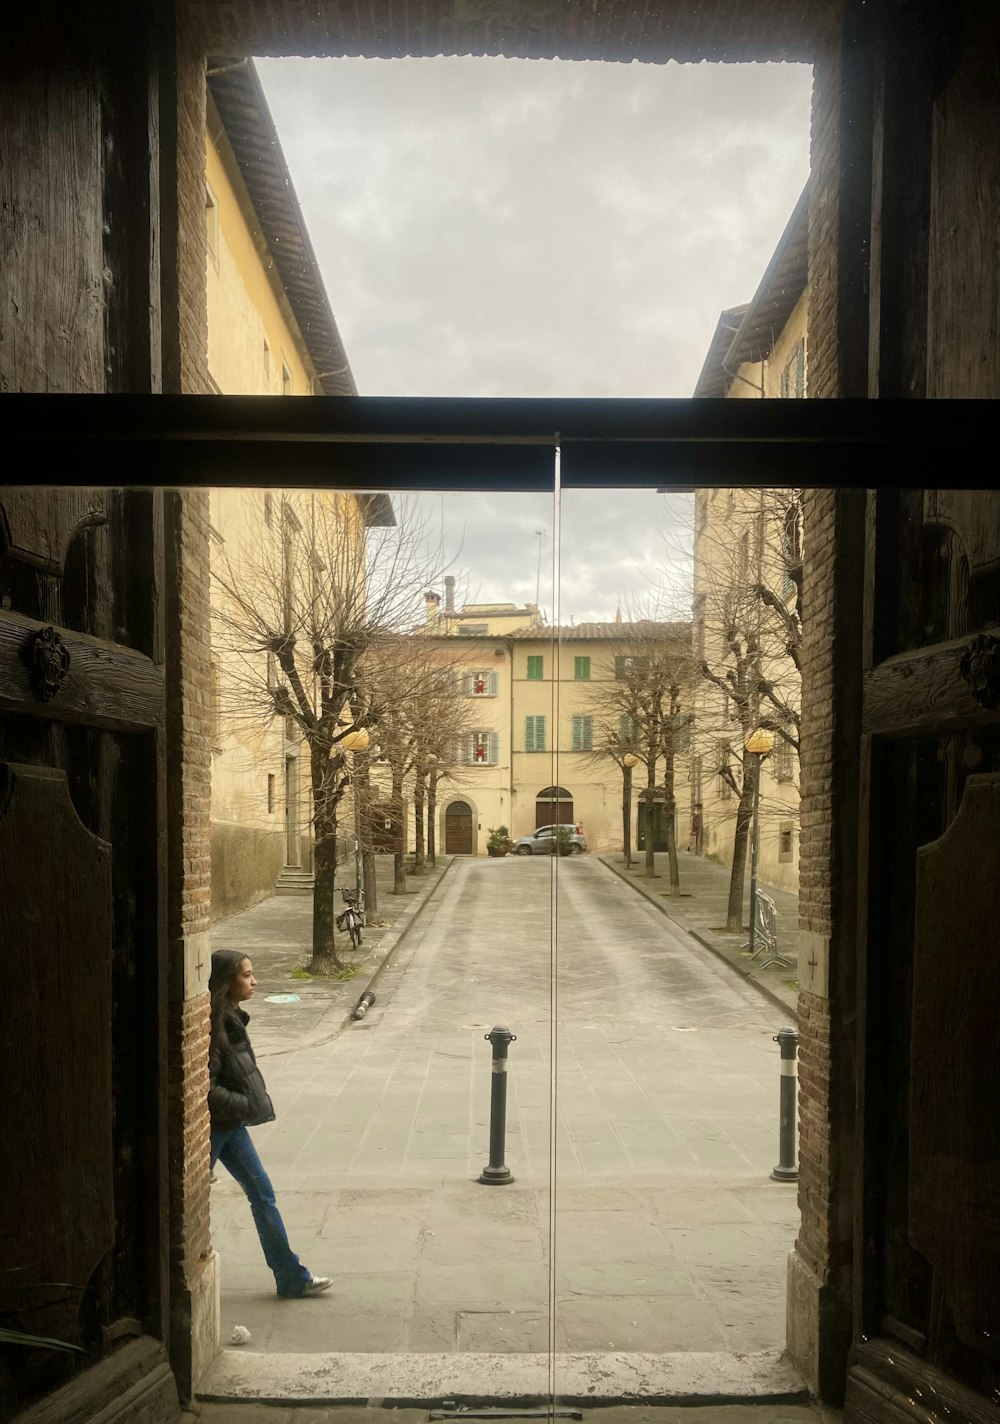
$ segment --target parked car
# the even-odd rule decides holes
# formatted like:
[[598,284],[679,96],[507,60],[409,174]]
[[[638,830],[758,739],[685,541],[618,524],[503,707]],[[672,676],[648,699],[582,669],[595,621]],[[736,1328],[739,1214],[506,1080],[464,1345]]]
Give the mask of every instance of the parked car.
[[556,825],[547,825],[537,828],[532,834],[516,838],[513,847],[513,853],[517,855],[550,854],[554,852],[556,847],[556,832],[563,828],[570,832],[570,853],[579,855],[587,851],[587,843],[581,827],[570,824],[564,827]]

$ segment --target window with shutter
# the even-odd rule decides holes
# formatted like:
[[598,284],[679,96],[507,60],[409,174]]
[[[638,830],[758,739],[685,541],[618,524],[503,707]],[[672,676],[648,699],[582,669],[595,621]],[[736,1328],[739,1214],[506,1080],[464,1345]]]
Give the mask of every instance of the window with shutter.
[[491,765],[497,765],[499,760],[499,736],[497,732],[487,729],[471,732],[468,737],[466,764],[476,766]]
[[793,749],[787,741],[779,735],[775,742],[773,763],[775,779],[780,782],[788,782],[794,779],[793,756]]
[[526,716],[525,721],[525,752],[545,752],[545,726],[546,718],[542,716]]
[[572,719],[572,751],[577,752],[591,751],[593,747],[593,718],[588,715],[574,715]]
[[528,680],[543,680],[544,657],[540,655],[531,655],[527,657],[527,676]]
[[731,749],[728,742],[721,741],[717,745],[717,758],[718,774],[717,783],[718,799],[723,800],[731,799],[734,791],[726,773],[730,767],[731,761]]
[[574,658],[574,674],[575,680],[590,680],[591,674],[591,660],[589,656],[578,656]]
[[622,714],[619,719],[619,738],[623,745],[630,746],[634,744],[635,736],[635,729],[633,718],[628,714]]
[[684,754],[689,750],[690,742],[690,732],[691,718],[690,714],[678,713],[672,720],[673,742],[673,751],[678,754]]
[[466,696],[496,696],[496,674],[482,670],[467,675],[465,686]]

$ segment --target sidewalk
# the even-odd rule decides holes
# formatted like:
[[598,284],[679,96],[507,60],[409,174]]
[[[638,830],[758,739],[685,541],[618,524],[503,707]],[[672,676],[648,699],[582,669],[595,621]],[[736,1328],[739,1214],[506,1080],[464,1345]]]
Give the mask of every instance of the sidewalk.
[[[422,875],[408,875],[406,894],[393,894],[393,858],[385,854],[375,857],[379,910],[370,914],[360,950],[354,950],[346,933],[336,935],[336,949],[345,966],[344,977],[299,977],[308,965],[311,951],[312,895],[275,895],[215,925],[211,931],[211,950],[243,949],[252,960],[257,988],[251,1007],[253,1041],[260,1057],[311,1047],[337,1034],[348,1021],[362,993],[371,988],[378,996],[378,984],[402,937],[450,867],[454,857],[438,856],[436,867],[428,867]],[[339,886],[354,883],[353,862],[337,875],[338,914],[343,905]]]
[[[634,853],[631,871],[625,868],[621,854],[613,852],[599,857],[610,869],[659,908],[666,915],[735,970],[776,1005],[785,1009],[793,1022],[797,1021],[798,1007],[797,969],[799,949],[798,896],[760,883],[760,888],[773,899],[776,908],[779,952],[792,961],[791,967],[779,964],[760,968],[761,956],[756,963],[744,949],[749,933],[730,934],[725,931],[730,875],[729,868],[705,857],[682,850],[678,852],[680,887],[680,899],[670,896],[668,854],[659,852],[654,858],[656,877],[651,881],[645,878],[643,853]],[[743,925],[749,925],[749,876],[747,872],[744,895]]]

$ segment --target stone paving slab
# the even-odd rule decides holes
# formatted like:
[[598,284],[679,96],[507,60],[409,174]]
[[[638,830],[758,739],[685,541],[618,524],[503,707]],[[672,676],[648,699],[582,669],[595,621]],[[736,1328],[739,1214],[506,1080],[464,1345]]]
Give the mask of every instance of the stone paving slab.
[[[557,1028],[555,1159],[550,1124],[552,1026],[548,996],[549,867],[534,861],[458,862],[406,934],[383,974],[377,1004],[366,1019],[323,1037],[306,1021],[303,1047],[255,1003],[252,1032],[279,1118],[254,1132],[296,1249],[310,1269],[335,1279],[329,1294],[304,1302],[277,1302],[240,1189],[222,1172],[212,1192],[213,1242],[222,1255],[223,1333],[242,1323],[252,1331],[251,1352],[536,1353],[546,1346],[552,1294],[556,1344],[561,1351],[761,1350],[783,1343],[785,1264],[798,1220],[795,1185],[768,1180],[777,1156],[778,1055],[771,1039],[779,1021],[758,996],[638,896],[626,896],[603,866],[582,859],[559,863],[560,1005]],[[489,1140],[490,1051],[483,1036],[493,1020],[508,1017],[520,1036],[512,1049],[508,1091],[508,1158],[517,1180],[500,1190],[478,1184]],[[455,925],[488,922],[491,934],[478,954]],[[550,1168],[555,1160],[555,1271],[550,1281]]]
[[[606,1424],[834,1424],[843,1417],[840,1411],[810,1404],[783,1404],[770,1402],[763,1404],[680,1406],[639,1404],[599,1406],[599,1412],[584,1412],[584,1419]],[[198,1418],[202,1424],[387,1424],[382,1406],[322,1405],[271,1405],[255,1403],[234,1403],[206,1402],[198,1406]],[[392,1424],[428,1424],[429,1410],[392,1407]],[[560,1416],[547,1413],[541,1417],[556,1420]],[[194,1414],[185,1417],[188,1424],[193,1424]]]
[[[730,877],[729,868],[700,855],[679,851],[680,898],[670,895],[666,853],[654,856],[655,878],[647,879],[641,859],[634,858],[631,870],[625,867],[621,854],[613,853],[598,857],[619,879],[650,902],[779,1007],[787,1011],[791,1024],[797,1022],[799,934],[797,895],[761,883],[761,887],[774,901],[778,919],[779,950],[792,964],[761,967],[763,956],[755,962],[744,948],[748,933],[730,934],[725,931]],[[744,895],[744,925],[749,924],[749,878],[747,874]]]
[[560,1403],[588,1405],[629,1402],[690,1404],[758,1401],[803,1402],[806,1393],[800,1377],[779,1351],[738,1354],[694,1351],[654,1355],[624,1351],[613,1354],[559,1354],[551,1362],[547,1353],[477,1353],[395,1354],[349,1353],[272,1355],[244,1350],[220,1354],[198,1392],[204,1400],[278,1401],[287,1404],[379,1401],[403,1406],[419,1404],[440,1408],[443,1403],[544,1405],[553,1390]]

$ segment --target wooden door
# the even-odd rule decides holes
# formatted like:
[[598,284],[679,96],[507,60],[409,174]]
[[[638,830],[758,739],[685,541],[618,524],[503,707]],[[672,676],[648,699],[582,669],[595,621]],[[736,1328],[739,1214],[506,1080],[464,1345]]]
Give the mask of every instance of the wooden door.
[[[163,1364],[167,1325],[166,1112],[166,957],[163,931],[164,691],[161,644],[162,496],[144,491],[1,489],[0,495],[0,953],[5,1009],[0,1055],[7,1157],[0,1175],[0,1318],[6,1327],[54,1338],[86,1353],[73,1355],[50,1349],[6,1349],[0,1371],[0,1416],[8,1418],[73,1378],[59,1404],[46,1403],[46,1420],[82,1418],[144,1379],[161,1379],[142,1400],[143,1417],[160,1419],[176,1392]],[[103,1371],[104,1389],[89,1393],[88,1378]],[[138,1418],[123,1407],[114,1418]]]
[[861,1036],[859,1058],[863,1112],[863,1191],[857,1203],[855,1344],[845,1415],[847,1421],[945,1419],[1000,1421],[1000,1071],[997,1060],[1000,971],[1000,495],[996,491],[883,491],[869,496],[866,589],[868,644],[864,669],[861,876]]
[[473,823],[472,808],[465,802],[458,801],[450,803],[446,810],[445,819],[445,849],[447,854],[468,855],[473,853]]

